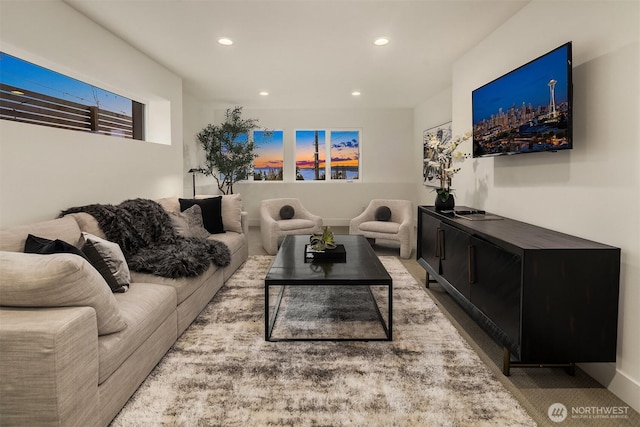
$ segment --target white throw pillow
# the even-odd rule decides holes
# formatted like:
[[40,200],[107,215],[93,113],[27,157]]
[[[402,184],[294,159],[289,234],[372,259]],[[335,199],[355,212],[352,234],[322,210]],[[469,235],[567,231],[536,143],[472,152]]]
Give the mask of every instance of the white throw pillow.
[[117,301],[102,276],[82,257],[72,254],[58,254],[44,255],[15,252],[0,252],[0,300],[3,306],[20,307],[55,307],[88,306],[95,308],[97,319],[98,335],[105,335],[123,330],[127,325],[121,315]]
[[231,195],[223,195],[221,208],[222,214],[222,220],[225,231],[231,231],[239,233],[243,233],[241,219],[242,203],[241,194],[233,194]]

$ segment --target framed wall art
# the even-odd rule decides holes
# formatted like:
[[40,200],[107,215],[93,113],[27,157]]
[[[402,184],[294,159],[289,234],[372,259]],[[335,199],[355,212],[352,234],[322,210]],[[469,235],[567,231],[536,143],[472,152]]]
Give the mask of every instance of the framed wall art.
[[425,186],[436,187],[441,187],[441,183],[437,173],[437,169],[429,165],[430,161],[437,160],[435,157],[435,150],[429,147],[429,141],[434,137],[441,141],[445,141],[450,139],[452,135],[452,121],[428,129],[423,132],[423,183]]

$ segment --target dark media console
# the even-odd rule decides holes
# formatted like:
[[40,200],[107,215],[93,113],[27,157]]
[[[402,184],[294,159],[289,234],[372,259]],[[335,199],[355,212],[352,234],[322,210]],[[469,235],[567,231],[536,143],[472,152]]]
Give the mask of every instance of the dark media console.
[[[620,249],[506,218],[499,220],[473,221],[447,213],[438,213],[433,206],[418,206],[418,223],[417,261],[427,271],[427,288],[432,279],[440,283],[477,323],[497,342],[504,347],[503,373],[508,376],[511,367],[554,366],[568,366],[572,370],[576,362],[615,362],[616,352],[620,262]],[[474,211],[465,206],[455,210]]]

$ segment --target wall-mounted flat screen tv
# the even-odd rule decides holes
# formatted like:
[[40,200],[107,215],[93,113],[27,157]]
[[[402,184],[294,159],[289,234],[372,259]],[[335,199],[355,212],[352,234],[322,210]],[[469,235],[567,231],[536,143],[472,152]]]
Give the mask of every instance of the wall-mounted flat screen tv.
[[472,92],[473,138],[473,157],[478,157],[515,154],[546,151],[555,151],[573,148],[572,132],[572,46],[569,42],[488,83]]

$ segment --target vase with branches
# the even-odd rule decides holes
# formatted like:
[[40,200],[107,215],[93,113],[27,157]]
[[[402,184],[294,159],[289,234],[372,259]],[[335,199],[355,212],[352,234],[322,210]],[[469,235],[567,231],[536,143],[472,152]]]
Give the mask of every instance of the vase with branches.
[[436,202],[449,205],[453,209],[453,199],[452,178],[461,169],[454,164],[461,162],[470,157],[469,153],[464,153],[456,150],[462,142],[466,141],[471,137],[471,133],[468,132],[462,135],[454,137],[445,137],[436,135],[432,135],[428,142],[428,147],[430,151],[430,157],[425,160],[434,172],[439,181],[439,187],[435,188],[437,195]]
[[218,125],[209,124],[196,135],[197,138],[205,152],[206,158],[205,165],[202,169],[204,174],[211,176],[216,180],[218,189],[223,194],[233,194],[233,186],[236,182],[247,179],[251,174],[253,167],[253,162],[257,155],[255,151],[256,145],[252,138],[251,131],[258,128],[258,119],[242,119],[242,107],[237,106],[226,110],[224,122]]

